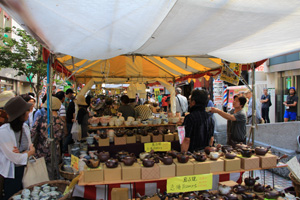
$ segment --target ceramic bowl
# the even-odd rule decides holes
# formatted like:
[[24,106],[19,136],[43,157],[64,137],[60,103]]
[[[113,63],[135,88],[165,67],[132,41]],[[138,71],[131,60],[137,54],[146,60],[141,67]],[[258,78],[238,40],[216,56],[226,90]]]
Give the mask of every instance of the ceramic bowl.
[[153,121],[154,120],[148,120],[148,124],[151,125],[152,125]]
[[137,126],[139,123],[139,121],[134,121],[133,120],[132,125]]
[[130,126],[131,125],[131,121],[126,121],[124,122],[126,126]]
[[148,125],[148,121],[143,121],[141,122],[145,125]]
[[129,116],[127,119],[127,121],[133,122],[135,120],[134,117]]

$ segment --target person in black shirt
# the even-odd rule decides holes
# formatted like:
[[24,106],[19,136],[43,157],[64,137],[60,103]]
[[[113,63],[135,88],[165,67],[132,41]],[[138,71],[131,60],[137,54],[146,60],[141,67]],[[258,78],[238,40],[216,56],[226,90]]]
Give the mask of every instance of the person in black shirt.
[[269,108],[271,105],[270,94],[269,96],[267,88],[264,88],[263,92],[265,93],[261,96],[261,98],[260,102],[262,103],[262,109],[261,107],[262,113],[262,118],[264,119],[265,123],[270,123],[269,114]]
[[296,120],[297,116],[297,107],[298,97],[296,95],[295,87],[291,87],[289,90],[289,96],[287,96],[287,100],[283,103],[286,107],[286,110],[284,114],[284,122],[288,122],[289,120],[294,121]]
[[204,90],[193,90],[191,97],[190,109],[190,113],[185,117],[183,125],[185,126],[185,137],[181,145],[181,152],[191,151],[190,152],[201,150],[207,146],[211,146],[213,142],[214,126],[214,122],[207,112],[205,112],[205,108],[208,102],[208,93]]

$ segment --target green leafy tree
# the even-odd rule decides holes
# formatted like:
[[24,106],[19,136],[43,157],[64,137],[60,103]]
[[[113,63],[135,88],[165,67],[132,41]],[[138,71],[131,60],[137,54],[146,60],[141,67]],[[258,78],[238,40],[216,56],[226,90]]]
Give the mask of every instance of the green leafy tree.
[[[38,105],[39,98],[38,98],[42,85],[42,80],[46,77],[47,73],[47,65],[43,62],[42,53],[42,46],[30,35],[26,31],[19,29],[7,27],[8,28],[0,29],[0,42],[3,44],[0,44],[0,68],[11,68],[17,71],[17,76],[26,76],[28,80],[36,95]],[[18,39],[7,37],[8,33],[12,33],[16,34]],[[33,84],[33,80],[36,76],[37,84]]]

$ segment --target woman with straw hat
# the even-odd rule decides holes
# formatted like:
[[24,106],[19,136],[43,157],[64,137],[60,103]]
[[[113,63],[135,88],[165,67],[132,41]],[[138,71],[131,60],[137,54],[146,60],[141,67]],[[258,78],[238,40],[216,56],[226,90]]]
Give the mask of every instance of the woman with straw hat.
[[82,95],[77,95],[75,102],[78,106],[78,111],[76,119],[81,126],[81,138],[86,137],[87,137],[88,128],[88,124],[89,114],[87,110],[87,109],[89,106],[86,102],[86,100],[84,96]]
[[[49,176],[50,179],[56,179],[53,169],[51,167],[51,157],[50,144],[48,141],[47,117],[47,113],[44,115],[39,117],[35,122],[35,123],[32,128],[31,132],[33,140],[34,145],[36,149],[36,157],[39,158],[44,157],[46,163]],[[58,110],[60,109],[61,105],[61,101],[56,97],[52,96],[52,105],[51,107],[53,119],[53,132],[55,141],[56,153],[56,158],[60,158],[60,141],[61,141],[64,129],[63,128],[64,124],[58,114]],[[46,111],[48,109],[47,104],[47,100],[43,105]]]
[[4,199],[7,199],[17,192],[23,188],[22,184],[22,180],[25,166],[27,165],[28,156],[29,157],[35,154],[35,149],[31,143],[30,132],[28,125],[24,123],[28,118],[30,110],[32,106],[32,104],[25,102],[22,97],[18,96],[11,99],[5,104],[4,109],[8,115],[8,122],[0,127],[0,174],[5,178],[4,183],[4,191],[5,195]]

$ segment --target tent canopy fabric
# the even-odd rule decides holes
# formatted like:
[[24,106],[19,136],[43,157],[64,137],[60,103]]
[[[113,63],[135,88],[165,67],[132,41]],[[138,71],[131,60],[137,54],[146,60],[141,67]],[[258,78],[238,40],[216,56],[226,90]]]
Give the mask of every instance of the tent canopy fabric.
[[[46,0],[33,0],[29,1],[21,0],[1,0],[0,4],[12,17],[53,53],[61,53],[83,59],[93,60],[113,58],[120,55],[141,55],[148,56],[158,62],[157,56],[193,56],[198,57],[207,56],[221,58],[230,62],[243,63],[255,62],[267,58],[295,51],[300,50],[300,1],[296,0],[285,1],[277,0],[263,0],[257,1],[241,0],[237,1],[217,0],[145,0],[141,1],[131,0],[122,1],[116,0],[105,1],[101,0],[91,0],[87,2],[80,0]],[[181,73],[185,73],[184,68]]]
[[137,82],[149,82],[156,81],[158,78],[173,82],[184,77],[198,73],[204,73],[210,72],[210,76],[220,74],[220,67],[222,64],[221,59],[213,58],[199,58],[177,57],[140,56],[119,56],[105,60],[95,60],[93,61],[82,59],[73,58],[67,54],[66,56],[58,57],[57,61],[67,68],[76,78],[76,82],[87,83],[91,78],[95,78],[102,82],[113,82],[117,83],[121,81],[126,82],[130,80],[137,80]]

